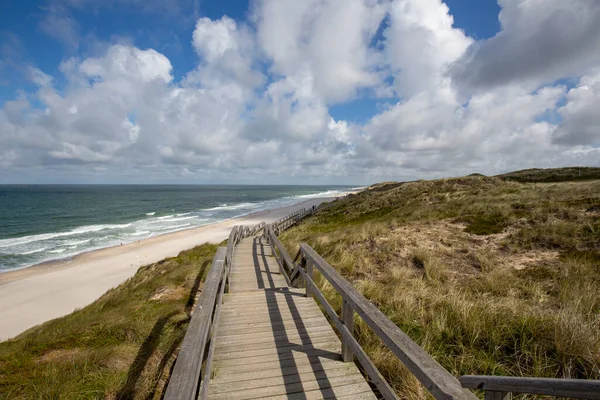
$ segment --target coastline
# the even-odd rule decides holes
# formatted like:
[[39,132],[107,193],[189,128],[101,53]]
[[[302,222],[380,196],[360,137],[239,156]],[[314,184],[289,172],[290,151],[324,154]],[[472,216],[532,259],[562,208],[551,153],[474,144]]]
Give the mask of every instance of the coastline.
[[0,318],[3,322],[0,326],[0,341],[8,339],[40,323],[68,314],[93,302],[108,290],[117,286],[135,274],[139,267],[175,256],[182,251],[204,243],[219,243],[228,238],[231,228],[235,225],[254,225],[263,221],[272,222],[299,209],[335,200],[337,197],[308,199],[286,207],[260,211],[243,216],[202,226],[164,234],[126,244],[85,252],[68,259],[47,262],[0,274]]

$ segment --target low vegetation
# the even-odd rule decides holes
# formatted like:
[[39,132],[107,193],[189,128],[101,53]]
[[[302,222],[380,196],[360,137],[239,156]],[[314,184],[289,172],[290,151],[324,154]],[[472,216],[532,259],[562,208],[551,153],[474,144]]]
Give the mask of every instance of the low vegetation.
[[202,245],[172,258],[140,268],[136,275],[115,289],[111,290],[94,303],[67,316],[53,320],[25,332],[14,339],[0,344],[0,399],[160,399],[178,348],[185,333],[192,306],[216,250],[215,245]]
[[560,182],[586,180],[595,180],[600,179],[600,168],[592,167],[567,167],[563,168],[541,169],[529,169],[517,171],[496,176],[506,180],[521,182]]
[[[361,193],[333,202],[297,227],[285,232],[280,239],[294,255],[300,242],[308,243],[405,332],[454,375],[479,374],[600,379],[600,180],[553,183],[522,183],[501,178],[476,175],[462,178],[376,185]],[[362,344],[402,398],[417,399],[426,397],[425,391],[369,329],[357,319],[357,334]],[[333,305],[340,309],[341,301],[327,281],[318,278],[318,283]],[[540,177],[534,174],[528,178],[536,182]]]

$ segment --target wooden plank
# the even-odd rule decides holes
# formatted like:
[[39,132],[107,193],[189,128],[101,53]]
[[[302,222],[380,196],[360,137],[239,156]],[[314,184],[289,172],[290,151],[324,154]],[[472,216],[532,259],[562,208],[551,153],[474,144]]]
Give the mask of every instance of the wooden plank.
[[218,399],[241,400],[263,398],[268,396],[298,393],[314,390],[321,390],[332,387],[362,383],[367,386],[362,375],[356,374],[354,375],[337,377],[326,379],[315,379],[287,385],[282,385],[265,387],[249,390],[236,391],[224,393],[211,394],[211,399],[220,400]]
[[212,316],[220,281],[223,273],[226,247],[219,247],[205,281],[204,288],[195,307],[191,320],[183,340],[164,398],[168,400],[188,400],[193,398],[196,394],[200,377],[202,362],[209,330],[212,320]]
[[265,399],[288,400],[310,400],[333,399],[343,399],[360,400],[364,399],[373,400],[377,399],[369,386],[365,382],[356,383],[309,391],[281,396],[266,397]]
[[315,266],[322,274],[353,308],[384,343],[404,364],[436,399],[463,399],[476,400],[475,396],[462,388],[459,381],[447,371],[410,338],[377,308],[365,298],[329,264],[309,246],[303,242],[300,246],[305,256],[313,261]]
[[209,392],[212,395],[218,393],[225,393],[243,390],[250,390],[275,386],[286,386],[297,383],[303,383],[315,380],[329,379],[339,377],[350,376],[360,374],[354,365],[337,364],[336,368],[329,369],[326,371],[322,370],[297,373],[281,376],[268,377],[234,382],[215,382],[210,385]]
[[277,331],[266,334],[261,332],[251,333],[244,333],[229,335],[225,333],[221,333],[217,339],[218,342],[233,342],[246,341],[251,342],[255,340],[276,340],[281,338],[294,337],[305,335],[310,335],[322,332],[333,332],[329,326],[316,326],[314,327],[307,327],[300,332]]
[[309,349],[300,353],[289,352],[282,354],[268,355],[256,357],[251,360],[244,358],[228,359],[215,361],[214,365],[217,368],[223,368],[229,366],[244,364],[249,364],[269,362],[278,362],[295,358],[297,356],[309,356],[322,355],[333,356],[340,352],[341,348],[341,344],[337,343],[334,345],[321,346],[317,349]]
[[302,320],[302,324],[298,324],[294,321],[288,321],[269,323],[262,323],[243,325],[228,328],[226,332],[230,334],[236,332],[269,332],[283,329],[293,331],[298,331],[303,329],[303,327],[324,325],[329,323],[327,321],[321,314],[321,316],[304,319]]
[[259,349],[256,350],[246,349],[237,350],[235,347],[221,351],[217,354],[215,354],[214,359],[219,361],[223,360],[254,357],[283,354],[294,352],[301,352],[312,349],[331,348],[335,348],[338,344],[338,340],[328,340],[326,339],[322,342],[318,342],[307,344],[291,344],[287,346],[281,346],[273,345],[272,347]]
[[295,334],[295,338],[283,338],[277,339],[267,338],[268,340],[250,343],[243,342],[225,343],[220,342],[216,344],[216,351],[222,352],[231,349],[235,349],[236,351],[249,350],[277,347],[277,348],[292,344],[313,344],[325,342],[332,342],[340,339],[332,332],[322,332],[317,335],[299,337]]
[[253,371],[257,371],[270,369],[274,366],[279,366],[279,368],[297,367],[314,364],[322,364],[330,361],[333,362],[342,362],[340,355],[326,351],[322,354],[316,354],[294,353],[292,358],[279,359],[274,362],[270,360],[261,362],[242,363],[237,365],[225,364],[220,365],[215,374],[215,379],[219,379],[220,376],[228,376]]
[[[267,302],[262,304],[258,304],[252,307],[246,307],[242,304],[232,305],[227,304],[227,310],[223,309],[223,318],[237,318],[245,316],[252,316],[275,312],[284,312],[291,313],[289,302],[278,302]],[[319,309],[314,302],[293,302],[291,306],[298,312],[301,312],[309,310],[314,310],[319,311]]]
[[266,366],[266,369],[254,369],[250,371],[225,374],[222,374],[211,381],[215,383],[235,382],[259,379],[291,375],[308,372],[314,372],[324,370],[326,371],[337,368],[340,366],[344,366],[348,367],[350,365],[336,360],[329,360],[325,359],[314,363],[305,363],[297,365],[285,366],[281,366],[277,363]]
[[229,318],[221,320],[220,325],[226,330],[230,328],[235,328],[241,326],[255,325],[261,323],[271,323],[289,321],[301,321],[306,318],[315,318],[324,315],[318,310],[309,310],[297,315],[289,312],[283,313],[281,312],[265,313],[261,315],[239,318]]
[[463,388],[480,389],[488,391],[520,393],[524,393],[562,397],[596,399],[600,399],[600,380],[568,379],[539,378],[521,377],[495,376],[472,376],[468,375],[459,377]]

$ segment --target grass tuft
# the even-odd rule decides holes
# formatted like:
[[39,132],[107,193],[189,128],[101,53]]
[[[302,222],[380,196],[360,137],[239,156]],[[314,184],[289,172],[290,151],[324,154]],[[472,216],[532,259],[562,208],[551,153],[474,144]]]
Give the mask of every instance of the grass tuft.
[[[523,183],[491,177],[472,176],[461,178],[375,185],[371,189],[321,207],[316,214],[280,236],[284,245],[293,252],[302,241],[308,243],[397,325],[454,375],[479,374],[600,379],[600,222],[595,206],[600,204],[600,180],[553,183]],[[427,399],[426,392],[362,321],[356,320],[357,339],[402,399]],[[342,304],[334,290],[321,282],[326,297],[338,311]]]
[[0,399],[157,399],[161,397],[179,346],[185,333],[194,301],[216,250],[215,245],[203,245],[161,262],[141,267],[133,277],[88,306],[69,315],[49,321],[25,332],[13,339],[0,343]]

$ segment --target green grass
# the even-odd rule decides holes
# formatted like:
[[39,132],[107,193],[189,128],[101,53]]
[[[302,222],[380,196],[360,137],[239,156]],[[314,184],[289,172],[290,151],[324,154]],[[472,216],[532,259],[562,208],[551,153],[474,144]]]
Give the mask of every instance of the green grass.
[[27,331],[12,340],[0,343],[0,399],[157,399],[161,396],[178,348],[187,327],[191,308],[216,250],[215,245],[202,245],[172,258],[140,268],[136,275],[118,287],[109,291],[94,303],[67,316],[50,321]]
[[[455,376],[466,374],[489,374],[600,379],[600,206],[600,180],[553,183],[523,183],[492,177],[472,176],[461,178],[375,185],[369,190],[328,204],[300,225],[285,232],[280,238],[293,255],[301,242],[308,243],[347,278],[357,289]],[[419,399],[426,397],[426,392],[364,323],[357,322],[357,338],[402,398]],[[326,296],[339,311],[340,301],[333,288],[317,276],[317,281]]]
[[567,167],[563,168],[537,169],[529,169],[517,171],[496,176],[498,177],[507,180],[522,182],[560,182],[584,180],[595,180],[600,179],[600,168],[590,167]]

